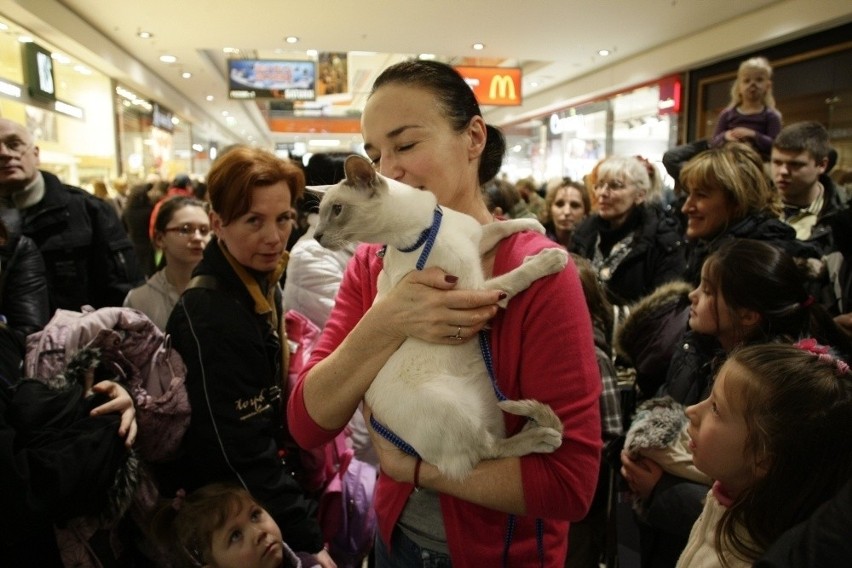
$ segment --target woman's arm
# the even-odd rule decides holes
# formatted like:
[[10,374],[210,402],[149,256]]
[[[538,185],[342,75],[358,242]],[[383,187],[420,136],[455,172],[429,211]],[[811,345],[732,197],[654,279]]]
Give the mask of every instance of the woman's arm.
[[331,439],[350,419],[379,370],[407,337],[417,337],[429,342],[446,343],[459,325],[466,327],[466,336],[475,335],[496,312],[500,291],[453,290],[454,279],[436,267],[411,272],[372,307],[377,270],[370,268],[366,251],[359,251],[358,256],[349,264],[334,309],[308,367],[290,398],[288,412],[289,425],[295,439],[303,446],[314,447]]
[[[510,513],[576,520],[585,516],[597,483],[601,444],[599,402],[601,383],[593,344],[591,323],[575,268],[571,264],[561,273],[541,280],[511,301],[507,310],[493,319],[491,333],[495,370],[502,393],[511,399],[531,398],[549,404],[564,423],[563,445],[552,453],[480,461],[468,478],[461,481],[446,480],[432,464],[420,463],[419,485],[488,508]],[[397,481],[412,483],[416,459],[402,453],[382,438],[373,435],[373,441],[380,458],[382,471]],[[506,416],[508,436],[517,433],[526,422],[522,417]],[[525,254],[534,254],[534,250],[521,248],[515,263],[520,263]],[[495,264],[495,274],[505,272],[499,259]]]

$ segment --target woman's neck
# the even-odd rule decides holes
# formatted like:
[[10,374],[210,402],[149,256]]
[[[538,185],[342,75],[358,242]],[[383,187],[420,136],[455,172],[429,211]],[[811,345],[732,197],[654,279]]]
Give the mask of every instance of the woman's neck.
[[177,262],[167,262],[164,271],[167,280],[180,294],[184,291],[192,276],[194,265],[191,266],[182,264]]
[[493,222],[495,219],[481,196],[482,192],[478,188],[474,191],[466,193],[462,192],[449,203],[440,203],[443,205],[454,210],[471,216],[483,225]]

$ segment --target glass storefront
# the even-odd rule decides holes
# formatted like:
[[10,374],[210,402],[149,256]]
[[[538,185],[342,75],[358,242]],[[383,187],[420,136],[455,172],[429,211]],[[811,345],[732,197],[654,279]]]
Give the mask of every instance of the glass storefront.
[[[111,108],[110,79],[65,55],[61,51],[20,29],[13,22],[0,18],[1,22],[9,28],[0,36],[0,116],[25,125],[35,137],[39,146],[42,169],[56,173],[67,183],[85,187],[96,179],[107,181],[118,174],[114,136],[115,128],[112,113],[104,110]],[[34,75],[28,73],[25,53],[37,45],[49,59],[46,79],[52,91],[48,96],[38,96],[37,88],[32,85]],[[25,42],[22,36],[31,36]]]
[[116,85],[114,89],[119,149],[120,154],[119,159],[123,173],[132,183],[143,180],[150,174],[155,174],[166,180],[170,180],[180,173],[193,173],[193,163],[192,134],[190,125],[157,104],[138,95],[128,87]]
[[669,77],[650,84],[561,110],[553,114],[503,128],[508,150],[502,171],[510,181],[530,177],[542,184],[550,179],[567,177],[581,181],[601,158],[611,155],[641,155],[657,165],[661,175],[666,176],[661,164],[662,155],[673,143],[677,130],[677,121],[680,110],[680,80],[676,77]]

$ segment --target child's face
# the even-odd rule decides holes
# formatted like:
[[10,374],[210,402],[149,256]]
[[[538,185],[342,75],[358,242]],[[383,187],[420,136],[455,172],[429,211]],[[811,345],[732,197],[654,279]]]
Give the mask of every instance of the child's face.
[[735,387],[743,378],[744,369],[735,361],[728,361],[720,369],[710,396],[700,403],[687,408],[686,413],[690,421],[688,432],[691,439],[689,444],[695,466],[711,478],[720,482],[731,496],[735,497],[754,482],[755,476],[752,460],[747,456],[745,446],[748,430],[740,401],[730,395],[739,391]]
[[768,75],[765,71],[756,69],[749,69],[739,74],[739,91],[741,96],[744,101],[759,102],[763,100],[771,85],[771,82]]
[[691,329],[697,333],[716,337],[726,349],[731,347],[737,342],[737,329],[731,315],[731,311],[724,298],[717,288],[709,274],[708,266],[706,262],[702,269],[700,284],[689,295],[691,305],[688,322]]
[[280,568],[283,562],[283,553],[282,536],[278,526],[268,513],[254,502],[242,501],[238,510],[234,509],[225,524],[213,532],[211,542],[211,568]]

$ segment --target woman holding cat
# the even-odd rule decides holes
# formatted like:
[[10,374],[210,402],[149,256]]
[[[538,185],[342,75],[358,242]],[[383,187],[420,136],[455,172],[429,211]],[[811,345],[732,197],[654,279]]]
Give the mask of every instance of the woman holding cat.
[[[292,435],[305,448],[327,442],[345,426],[380,369],[408,336],[434,343],[455,344],[474,339],[488,324],[495,376],[500,389],[509,399],[532,398],[550,405],[564,423],[563,445],[553,453],[481,461],[466,480],[449,481],[432,465],[408,456],[381,437],[373,437],[382,465],[375,500],[380,529],[376,552],[377,566],[421,566],[426,558],[441,566],[470,566],[523,565],[536,558],[545,566],[563,566],[569,522],[583,518],[594,494],[600,457],[599,378],[588,311],[575,267],[571,263],[563,272],[537,281],[498,313],[499,290],[455,290],[456,276],[434,268],[412,272],[374,305],[381,262],[376,246],[361,246],[349,264],[325,330],[288,403],[288,421]],[[375,82],[361,120],[366,152],[382,175],[434,193],[440,205],[469,214],[484,224],[493,222],[479,187],[498,173],[505,147],[501,133],[486,125],[470,88],[452,67],[432,61],[406,61],[386,69]],[[482,258],[486,277],[505,273],[520,264],[524,258],[554,244],[538,233],[523,232],[508,237]],[[507,435],[516,434],[524,424],[516,417],[505,415]]]

